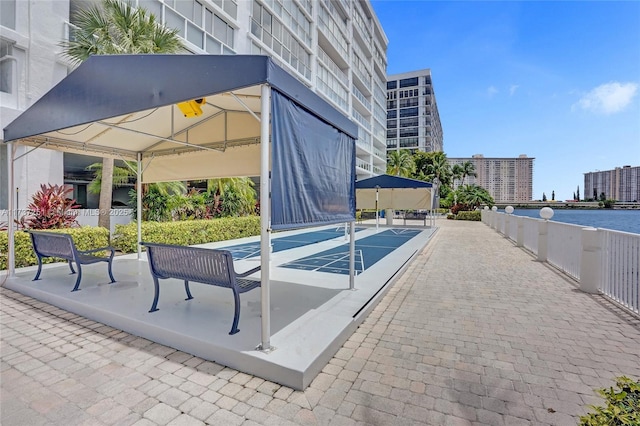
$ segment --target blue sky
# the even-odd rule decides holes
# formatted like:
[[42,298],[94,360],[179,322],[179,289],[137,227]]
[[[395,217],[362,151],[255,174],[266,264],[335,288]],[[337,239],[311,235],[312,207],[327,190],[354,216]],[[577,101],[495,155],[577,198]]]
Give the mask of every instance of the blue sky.
[[392,74],[430,68],[444,135],[444,150],[448,157],[469,157],[474,154],[482,154],[486,157],[516,157],[522,153],[534,158],[533,199],[540,199],[544,191],[549,199],[553,190],[558,200],[571,199],[578,185],[583,196],[584,172],[607,170],[625,165],[640,166],[640,1],[586,1],[419,1],[373,0],[372,4],[389,40],[387,73]]

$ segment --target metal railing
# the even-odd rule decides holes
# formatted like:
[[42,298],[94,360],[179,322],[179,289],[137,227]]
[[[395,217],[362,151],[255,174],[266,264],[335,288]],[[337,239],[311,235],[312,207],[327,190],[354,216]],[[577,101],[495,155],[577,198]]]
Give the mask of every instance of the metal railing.
[[598,229],[602,232],[601,244],[603,264],[600,291],[619,304],[636,313],[640,313],[640,235],[616,231]]
[[600,293],[630,312],[640,315],[640,234],[636,234],[598,228],[594,228],[533,218],[507,215],[504,213],[486,210],[482,212],[482,222],[514,241],[517,245],[533,253],[539,261],[547,262],[578,281],[581,290],[591,293]]

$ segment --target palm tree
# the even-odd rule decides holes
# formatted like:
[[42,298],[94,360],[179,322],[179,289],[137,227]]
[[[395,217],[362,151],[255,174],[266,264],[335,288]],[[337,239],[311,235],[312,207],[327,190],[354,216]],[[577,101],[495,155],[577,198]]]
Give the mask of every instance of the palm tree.
[[220,178],[207,180],[207,191],[213,199],[213,208],[214,212],[219,211],[226,194],[233,195],[236,206],[237,213],[244,214],[250,214],[255,211],[256,199],[256,193],[254,189],[254,183],[250,178],[244,177],[236,177],[234,178]]
[[396,151],[392,151],[388,153],[387,162],[387,174],[406,177],[410,176],[413,172],[415,167],[411,153],[407,149]]
[[473,177],[477,177],[477,173],[475,171],[475,165],[470,161],[468,160],[461,164],[461,171],[460,175],[462,180],[462,185],[464,185],[464,181],[467,176]]
[[452,179],[455,187],[455,181],[458,179],[463,179],[463,169],[461,165],[457,164],[454,164],[452,168]]
[[494,201],[493,199],[486,189],[476,185],[463,185],[458,189],[459,198],[460,202],[467,205],[471,207],[478,207],[483,204],[489,205],[493,205]]
[[432,179],[437,178],[443,186],[448,186],[451,184],[452,178],[453,173],[450,165],[447,159],[445,154],[441,152],[436,152],[438,153],[434,153],[432,161],[427,167],[427,176],[431,177],[431,181]]
[[[103,0],[102,5],[92,5],[85,9],[79,11],[74,17],[74,23],[76,27],[73,40],[61,42],[64,54],[72,63],[77,64],[96,54],[109,54],[178,53],[184,49],[179,37],[177,29],[170,29],[163,26],[157,21],[154,15],[141,8],[136,9],[126,2],[118,0]],[[103,158],[99,208],[98,225],[109,229],[110,225],[109,211],[111,207],[113,182],[114,164],[113,158]]]

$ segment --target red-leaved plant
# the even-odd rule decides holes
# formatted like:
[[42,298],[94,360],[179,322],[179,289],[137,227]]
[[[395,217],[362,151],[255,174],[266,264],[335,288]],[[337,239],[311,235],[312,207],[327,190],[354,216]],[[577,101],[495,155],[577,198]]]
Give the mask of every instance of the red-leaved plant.
[[18,226],[24,229],[59,229],[79,226],[77,219],[77,213],[73,210],[80,207],[74,200],[66,197],[74,190],[60,185],[47,185],[41,184],[41,190],[37,192],[33,195],[32,200],[28,207],[29,214],[17,220]]

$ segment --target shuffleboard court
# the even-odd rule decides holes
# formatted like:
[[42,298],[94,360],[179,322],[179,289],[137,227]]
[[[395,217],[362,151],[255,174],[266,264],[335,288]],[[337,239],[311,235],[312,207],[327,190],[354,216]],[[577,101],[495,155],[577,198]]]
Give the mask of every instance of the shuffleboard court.
[[[363,272],[367,269],[402,245],[422,232],[418,230],[404,229],[390,229],[377,234],[355,241],[355,269],[358,274]],[[294,269],[349,275],[349,243],[284,264],[279,266]]]
[[[316,243],[336,238],[345,235],[344,226],[287,236],[274,238],[271,241],[273,248],[273,252],[278,252]],[[260,255],[260,241],[248,243],[226,247],[219,247],[231,252],[234,260],[245,259],[255,257]],[[355,233],[361,230],[365,228],[356,228]]]

